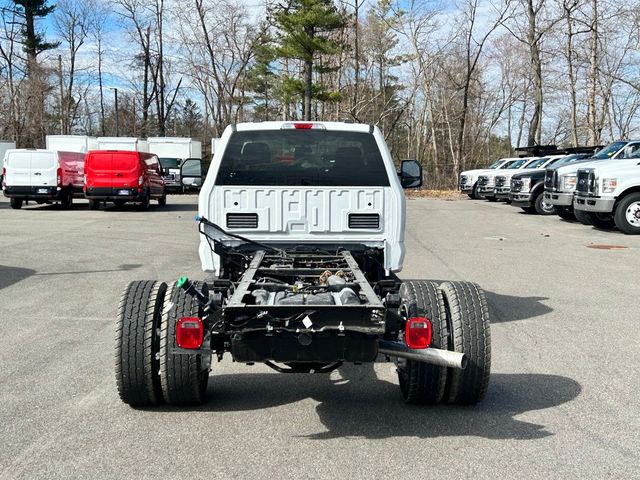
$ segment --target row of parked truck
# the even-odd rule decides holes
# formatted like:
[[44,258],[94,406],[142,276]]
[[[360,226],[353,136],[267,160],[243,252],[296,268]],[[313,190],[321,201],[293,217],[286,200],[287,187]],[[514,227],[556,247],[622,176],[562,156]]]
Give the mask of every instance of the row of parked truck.
[[[166,204],[166,194],[168,190],[175,189],[183,190],[188,187],[201,185],[202,173],[202,163],[200,158],[188,158],[197,148],[191,139],[169,138],[141,140],[121,137],[92,139],[84,136],[48,136],[46,149],[9,149],[4,152],[1,183],[5,196],[9,198],[12,208],[20,209],[25,202],[34,201],[39,204],[57,202],[68,209],[75,198],[88,198],[91,209],[97,209],[102,202],[111,201],[119,206],[129,202],[134,202],[144,209],[148,208],[150,201],[155,199],[161,205]],[[171,156],[159,157],[159,154],[140,150],[152,149]]]
[[606,229],[617,227],[621,231],[627,234],[640,234],[640,140],[621,140],[602,147],[588,147],[561,149],[551,146],[522,149],[534,155],[515,158],[505,158],[498,160],[487,168],[462,172],[459,179],[459,190],[474,199],[503,200],[530,213],[546,215],[556,214],[566,220],[577,220],[584,224]]

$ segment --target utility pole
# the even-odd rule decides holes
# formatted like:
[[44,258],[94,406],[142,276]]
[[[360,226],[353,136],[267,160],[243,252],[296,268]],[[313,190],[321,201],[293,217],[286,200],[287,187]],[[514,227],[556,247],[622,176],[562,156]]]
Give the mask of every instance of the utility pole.
[[64,130],[64,110],[63,106],[64,102],[64,90],[63,79],[62,60],[62,56],[58,54],[59,78],[59,83],[60,95],[59,104],[60,126],[60,134],[62,135],[66,133]]
[[119,135],[119,119],[118,98],[118,89],[114,87],[114,94],[115,114],[115,123],[116,137],[120,136]]

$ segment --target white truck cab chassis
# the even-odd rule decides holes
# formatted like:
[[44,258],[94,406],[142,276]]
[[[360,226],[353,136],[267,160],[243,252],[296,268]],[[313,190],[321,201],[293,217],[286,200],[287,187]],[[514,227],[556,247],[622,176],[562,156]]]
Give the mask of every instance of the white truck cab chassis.
[[403,160],[399,174],[380,131],[375,126],[332,122],[265,122],[230,125],[222,136],[200,194],[198,223],[201,240],[199,251],[203,269],[208,276],[204,282],[193,282],[184,277],[168,285],[160,281],[133,281],[124,292],[120,306],[116,339],[116,380],[121,400],[131,405],[152,405],[164,402],[174,405],[199,404],[205,400],[213,356],[220,361],[227,354],[236,362],[252,365],[257,361],[283,373],[328,373],[346,362],[358,364],[394,358],[402,397],[408,403],[434,403],[472,404],[481,400],[488,386],[490,367],[489,315],[483,290],[471,282],[401,281],[395,274],[401,270],[404,256],[405,201],[402,188],[419,187],[422,182],[422,167],[414,160]]

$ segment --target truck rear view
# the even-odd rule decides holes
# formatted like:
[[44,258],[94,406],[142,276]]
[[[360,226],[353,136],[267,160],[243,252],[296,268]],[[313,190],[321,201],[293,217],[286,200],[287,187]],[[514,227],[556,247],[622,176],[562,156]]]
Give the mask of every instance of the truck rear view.
[[472,404],[481,400],[488,386],[490,367],[489,313],[482,289],[471,282],[402,281],[398,276],[404,257],[405,200],[402,187],[420,187],[423,173],[415,159],[402,162],[398,173],[381,133],[375,126],[326,122],[267,122],[230,126],[225,130],[200,194],[198,224],[201,237],[200,255],[206,281],[192,281],[184,277],[169,284],[159,281],[133,281],[124,292],[118,316],[116,339],[116,378],[121,400],[133,406],[167,403],[177,406],[204,402],[214,357],[219,361],[229,355],[234,361],[249,364],[260,362],[282,373],[328,373],[347,362],[356,364],[394,360],[401,394],[406,403],[437,403]]

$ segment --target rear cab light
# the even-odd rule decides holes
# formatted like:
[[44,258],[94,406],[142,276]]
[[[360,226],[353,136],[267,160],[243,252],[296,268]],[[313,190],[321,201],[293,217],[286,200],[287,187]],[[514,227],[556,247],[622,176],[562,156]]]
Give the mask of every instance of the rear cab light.
[[204,329],[203,324],[201,319],[197,317],[182,317],[178,319],[176,326],[176,343],[178,347],[186,349],[198,349],[202,346]]
[[405,342],[410,349],[425,349],[430,346],[432,338],[432,328],[431,321],[425,317],[413,317],[406,320],[405,331]]
[[326,130],[326,128],[323,124],[319,123],[311,122],[289,122],[282,124],[281,129],[284,130]]
[[57,169],[57,186],[62,186],[62,169],[63,168],[59,167]]

